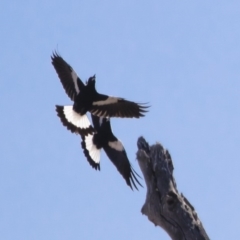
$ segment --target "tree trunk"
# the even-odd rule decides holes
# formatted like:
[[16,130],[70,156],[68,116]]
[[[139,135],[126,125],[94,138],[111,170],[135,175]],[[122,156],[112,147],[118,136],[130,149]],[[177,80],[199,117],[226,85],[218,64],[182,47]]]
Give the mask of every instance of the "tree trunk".
[[173,169],[174,169],[171,157],[168,150],[164,149],[160,143],[150,146],[148,144],[143,137],[139,137],[137,144],[138,146],[137,159],[145,180],[147,188],[147,193],[145,202],[142,208],[141,212],[146,215],[148,219],[165,230],[173,240],[210,240],[206,233],[201,222],[198,217],[193,206],[189,202],[183,194],[178,192],[176,183],[173,174]]

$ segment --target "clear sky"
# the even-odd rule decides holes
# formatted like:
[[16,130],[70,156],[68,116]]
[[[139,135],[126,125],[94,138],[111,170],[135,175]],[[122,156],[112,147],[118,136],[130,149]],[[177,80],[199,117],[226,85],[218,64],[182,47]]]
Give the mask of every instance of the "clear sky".
[[103,152],[101,159],[101,172],[97,172],[90,167],[81,150],[79,136],[73,135],[63,127],[55,113],[55,105],[71,104],[61,85],[49,58],[52,52],[57,49],[64,59],[72,65],[80,77],[85,81],[90,76],[96,73],[96,87],[101,92],[139,102],[149,102],[151,106],[150,111],[143,119],[112,119],[113,132],[123,143],[134,169],[141,174],[136,158],[138,136],[144,136],[149,143],[161,142],[171,153],[175,168],[174,173],[179,191],[183,192],[195,208],[210,238],[222,240],[239,238],[240,166],[239,162],[240,136],[240,26],[240,1],[156,1],[109,1],[76,0],[60,1],[14,1],[0,2],[0,61],[1,65],[0,76],[1,85],[0,92],[0,150],[0,238],[4,240],[46,240],[85,239],[89,240],[156,239],[169,239],[168,235],[161,229],[154,226],[140,211],[145,199],[146,187],[134,192],[126,185],[123,179]]

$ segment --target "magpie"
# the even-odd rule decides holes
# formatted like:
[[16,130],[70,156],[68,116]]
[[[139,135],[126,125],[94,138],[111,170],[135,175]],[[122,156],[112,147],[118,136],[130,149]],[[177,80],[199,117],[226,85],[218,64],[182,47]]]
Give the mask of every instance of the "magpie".
[[[125,150],[121,142],[114,136],[112,132],[109,118],[100,118],[91,114],[92,120],[94,127],[92,127],[87,115],[85,115],[86,121],[90,126],[85,129],[85,133],[81,134],[78,130],[76,126],[70,123],[64,124],[71,132],[75,133],[80,134],[82,140],[81,145],[85,156],[92,167],[97,170],[100,170],[100,154],[102,147],[108,157],[116,167],[125,180],[127,184],[132,190],[132,184],[137,190],[136,181],[142,187],[136,176],[140,177],[132,167],[129,161]],[[57,105],[56,110],[60,119],[64,122],[66,118],[62,118],[64,109],[63,107]],[[67,106],[71,110],[71,106]]]
[[100,152],[103,147],[106,154],[110,160],[115,166],[119,172],[123,177],[130,188],[133,189],[133,185],[138,191],[137,184],[142,186],[138,179],[139,175],[136,172],[132,167],[129,161],[124,147],[121,142],[114,135],[112,131],[110,122],[110,118],[97,117],[91,114],[93,124],[95,132],[86,135],[82,135],[82,140],[81,144],[85,155],[88,161],[93,168],[100,171]]
[[140,104],[117,97],[113,97],[101,94],[96,91],[95,86],[96,79],[95,75],[89,78],[85,85],[70,65],[56,52],[54,52],[51,57],[52,63],[56,71],[66,93],[74,103],[73,106],[56,106],[56,110],[62,122],[67,128],[73,132],[77,132],[81,134],[85,134],[93,132],[91,125],[86,116],[86,114],[88,111],[92,114],[97,116],[106,118],[111,117],[132,118],[136,118],[143,117],[146,112],[148,107],[143,104]]
[[[135,181],[141,186],[142,186],[136,177],[139,176],[132,167],[129,161],[125,150],[121,142],[113,135],[111,127],[109,118],[100,118],[91,114],[94,129],[88,119],[87,115],[85,115],[86,121],[91,125],[86,129],[84,134],[80,134],[82,140],[81,145],[85,156],[92,167],[97,170],[100,170],[100,154],[102,147],[108,157],[116,167],[125,180],[127,184],[132,190],[132,184],[138,190]],[[78,134],[79,132],[73,124],[69,123],[63,124],[72,132]],[[58,113],[59,118],[64,120],[66,118],[62,118],[63,114],[64,108],[60,106],[56,106],[56,110]]]

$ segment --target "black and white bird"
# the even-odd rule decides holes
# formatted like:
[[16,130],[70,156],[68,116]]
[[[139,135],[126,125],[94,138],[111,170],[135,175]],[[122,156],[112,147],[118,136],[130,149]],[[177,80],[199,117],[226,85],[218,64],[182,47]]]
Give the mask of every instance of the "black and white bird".
[[95,88],[95,75],[89,78],[85,85],[77,75],[73,69],[59,54],[55,52],[51,57],[53,65],[67,94],[74,103],[73,106],[56,106],[56,110],[64,126],[73,132],[77,132],[82,135],[93,132],[93,130],[89,121],[87,118],[86,114],[89,110],[95,116],[108,118],[109,117],[136,118],[143,117],[147,110],[148,106],[123,99],[124,98],[112,97],[98,93]]
[[111,161],[125,180],[128,186],[130,186],[132,190],[134,186],[137,190],[137,184],[142,186],[138,180],[139,175],[135,171],[132,167],[129,161],[125,150],[121,142],[116,138],[112,132],[111,126],[109,118],[100,118],[91,114],[94,128],[96,131],[93,133],[85,135],[82,135],[82,142],[81,144],[85,155],[87,159],[91,166],[97,170],[100,170],[100,152],[103,147],[106,154]]

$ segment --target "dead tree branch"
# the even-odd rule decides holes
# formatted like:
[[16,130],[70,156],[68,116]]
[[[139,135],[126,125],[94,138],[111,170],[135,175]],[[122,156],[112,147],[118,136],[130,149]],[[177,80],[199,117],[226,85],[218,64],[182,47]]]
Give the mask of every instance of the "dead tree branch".
[[174,169],[171,157],[168,151],[161,146],[160,142],[150,147],[143,137],[139,137],[137,144],[138,146],[137,159],[145,180],[147,188],[147,193],[145,202],[142,208],[142,213],[148,217],[148,219],[165,230],[173,240],[210,240],[206,233],[201,222],[198,217],[193,206],[190,203],[183,195],[178,192],[176,183],[173,174],[173,169]]

